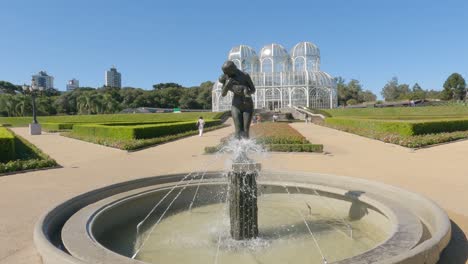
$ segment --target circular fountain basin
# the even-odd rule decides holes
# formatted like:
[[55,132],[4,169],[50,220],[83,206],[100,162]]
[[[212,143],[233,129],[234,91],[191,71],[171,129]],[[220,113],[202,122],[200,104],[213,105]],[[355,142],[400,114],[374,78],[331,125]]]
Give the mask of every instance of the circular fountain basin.
[[[441,252],[450,239],[450,225],[446,214],[434,203],[420,196],[394,187],[352,178],[307,173],[273,172],[262,172],[258,179],[259,196],[258,202],[259,237],[253,240],[237,241],[231,239],[229,233],[229,221],[226,208],[226,195],[227,182],[220,172],[208,172],[202,181],[197,178],[180,182],[186,175],[162,176],[122,183],[91,192],[70,200],[46,214],[38,224],[35,234],[35,241],[45,263],[107,263],[300,263],[364,263],[436,263]],[[153,209],[152,213],[137,231],[137,225]]]

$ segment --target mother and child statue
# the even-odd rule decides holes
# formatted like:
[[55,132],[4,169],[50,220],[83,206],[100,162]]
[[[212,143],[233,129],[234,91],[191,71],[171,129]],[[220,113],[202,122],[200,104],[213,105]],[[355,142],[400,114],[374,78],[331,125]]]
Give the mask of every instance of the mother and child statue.
[[255,87],[251,78],[248,74],[238,69],[233,61],[226,61],[222,66],[223,74],[220,76],[219,81],[222,85],[222,96],[225,97],[230,90],[233,94],[232,105],[231,112],[235,128],[235,138],[240,139],[245,138],[249,138],[249,130],[254,112],[254,108],[252,96],[255,92]]
[[[260,164],[254,162],[248,158],[246,149],[242,149],[234,156],[232,168],[228,175],[229,180],[228,195],[231,233],[231,237],[236,240],[255,239],[258,235],[258,228],[257,189],[256,178],[260,169]],[[252,98],[252,94],[255,93],[255,87],[250,76],[246,73],[238,69],[233,61],[226,61],[222,67],[223,74],[220,76],[219,81],[222,85],[222,96],[225,97],[230,90],[233,94],[231,112],[235,128],[235,132],[234,136],[238,140],[249,138],[249,130],[254,112],[254,107]]]

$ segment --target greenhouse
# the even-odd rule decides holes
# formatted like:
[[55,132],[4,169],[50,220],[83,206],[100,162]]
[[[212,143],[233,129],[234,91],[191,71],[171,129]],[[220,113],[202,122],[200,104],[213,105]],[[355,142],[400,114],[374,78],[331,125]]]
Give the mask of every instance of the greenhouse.
[[[228,59],[234,62],[240,70],[248,73],[251,77],[256,87],[256,91],[253,97],[255,109],[277,110],[297,106],[304,106],[314,108],[335,108],[337,105],[337,95],[336,84],[332,76],[327,73],[320,70],[320,52],[317,46],[309,42],[301,42],[294,46],[289,54],[283,46],[274,43],[264,46],[260,52],[260,57],[251,47],[244,45],[240,45],[232,48],[228,55]],[[230,110],[232,97],[231,91],[225,98],[221,96],[222,83],[216,82],[213,88],[212,97],[213,111],[223,111]]]

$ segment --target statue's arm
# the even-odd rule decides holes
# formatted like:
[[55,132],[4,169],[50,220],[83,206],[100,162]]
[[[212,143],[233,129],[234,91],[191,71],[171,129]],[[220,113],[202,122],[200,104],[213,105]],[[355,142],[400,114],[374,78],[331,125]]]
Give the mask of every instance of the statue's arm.
[[247,82],[249,89],[250,94],[251,94],[255,93],[256,90],[253,82],[249,74],[247,73],[245,73],[247,81]]
[[223,84],[222,89],[222,93],[220,94],[224,97],[226,96],[230,88],[230,84],[229,77],[226,75],[224,74],[220,76],[219,81],[219,82]]

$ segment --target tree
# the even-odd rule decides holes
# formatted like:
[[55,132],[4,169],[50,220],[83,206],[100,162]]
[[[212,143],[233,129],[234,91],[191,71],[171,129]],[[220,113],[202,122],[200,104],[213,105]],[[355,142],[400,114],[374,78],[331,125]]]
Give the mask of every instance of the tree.
[[23,89],[19,86],[18,86],[6,81],[0,81],[0,91],[4,93],[11,94],[16,94],[17,91],[21,91]]
[[384,97],[385,101],[391,101],[407,99],[410,96],[411,92],[408,84],[399,84],[398,79],[397,77],[393,77],[384,87],[381,92],[381,95]]
[[443,85],[444,89],[442,93],[442,98],[446,100],[465,100],[466,98],[466,83],[464,79],[461,75],[457,73],[452,73],[447,79]]
[[[352,103],[356,102],[355,104],[366,102],[375,101],[377,96],[369,90],[363,91],[362,86],[358,80],[353,79],[346,84],[345,80],[341,77],[337,77],[335,80],[337,84],[338,98],[338,105],[348,105],[348,101],[352,102]],[[354,102],[349,100],[354,99]]]
[[377,96],[371,91],[370,90],[366,90],[359,93],[359,97],[360,101],[365,102],[375,102],[377,100]]
[[173,88],[183,88],[183,86],[179,84],[170,82],[171,83],[162,83],[154,84],[153,87],[154,90],[159,90],[172,87]]
[[410,94],[407,99],[413,100],[417,100],[426,99],[427,95],[427,93],[426,91],[422,89],[418,83],[415,83],[412,88],[412,92]]

